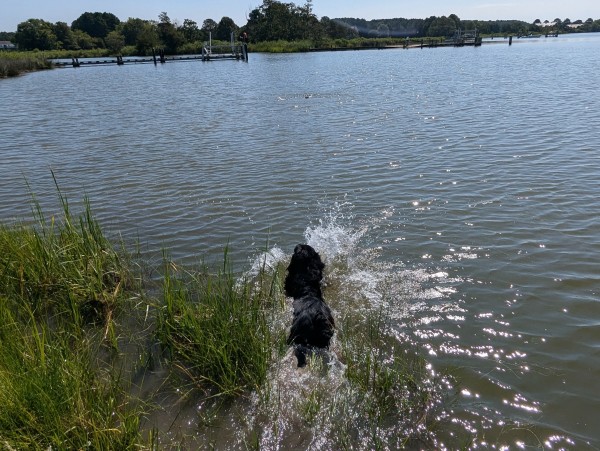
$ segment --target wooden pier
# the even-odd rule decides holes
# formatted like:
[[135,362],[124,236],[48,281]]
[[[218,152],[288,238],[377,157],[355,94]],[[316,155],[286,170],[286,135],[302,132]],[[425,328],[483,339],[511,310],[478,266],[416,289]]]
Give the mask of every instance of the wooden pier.
[[85,59],[73,58],[69,61],[53,61],[53,64],[58,67],[81,67],[119,65],[146,64],[150,63],[156,65],[171,62],[202,61],[237,60],[248,61],[248,52],[246,43],[233,43],[230,45],[222,45],[218,46],[204,45],[200,54],[177,56],[166,56],[163,50],[154,50],[152,57],[126,57],[120,56],[105,58],[87,58]]

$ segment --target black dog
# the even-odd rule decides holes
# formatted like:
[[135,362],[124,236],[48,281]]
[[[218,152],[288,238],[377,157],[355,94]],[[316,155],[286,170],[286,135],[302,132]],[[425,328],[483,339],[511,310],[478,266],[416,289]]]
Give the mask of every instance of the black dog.
[[310,353],[314,347],[328,349],[332,337],[334,333],[334,320],[327,304],[323,301],[320,284],[323,276],[324,265],[318,253],[309,245],[298,244],[295,248],[289,265],[284,287],[286,295],[294,298],[293,305],[293,322],[287,344],[295,346],[295,354],[298,360],[298,367],[306,366],[306,355]]

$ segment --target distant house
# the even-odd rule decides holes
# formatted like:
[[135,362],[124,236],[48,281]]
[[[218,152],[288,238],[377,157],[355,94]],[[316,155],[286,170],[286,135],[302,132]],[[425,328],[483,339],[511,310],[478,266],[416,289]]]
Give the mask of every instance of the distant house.
[[0,41],[0,50],[12,50],[16,49],[16,45],[9,41]]

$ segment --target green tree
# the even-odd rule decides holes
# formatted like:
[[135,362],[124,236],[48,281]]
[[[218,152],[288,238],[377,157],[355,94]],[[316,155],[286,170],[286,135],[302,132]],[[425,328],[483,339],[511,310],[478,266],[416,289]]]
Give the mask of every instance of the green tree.
[[137,18],[129,18],[127,21],[123,22],[117,27],[117,31],[119,31],[123,36],[125,41],[125,45],[136,45],[139,35],[143,31],[147,21]]
[[71,29],[67,23],[63,22],[57,22],[54,26],[54,33],[56,37],[57,41],[57,47],[62,49],[71,50],[78,50],[79,48],[74,35]]
[[390,35],[390,31],[389,26],[385,23],[380,23],[376,29],[376,33],[377,37],[389,37]]
[[159,39],[164,47],[166,52],[171,54],[175,54],[178,47],[184,43],[184,37],[171,21],[166,12],[162,12],[159,16],[160,21],[157,26]]
[[80,30],[73,30],[73,37],[75,41],[78,48],[80,49],[87,50],[95,48],[96,46],[95,40],[91,36],[84,32]]
[[187,42],[194,42],[199,41],[203,39],[203,33],[199,28],[197,22],[190,19],[184,19],[183,25],[179,27],[179,30],[182,34]]
[[136,44],[136,49],[139,54],[144,55],[150,53],[152,49],[158,47],[159,43],[159,37],[158,30],[156,25],[150,22],[145,22],[142,29],[139,33],[137,37]]
[[297,6],[293,3],[283,3],[273,0],[263,0],[263,5],[250,12],[248,21],[246,28],[255,41],[262,41],[277,40],[279,39],[291,41],[319,36],[322,32],[321,24],[312,11],[312,1],[308,1],[304,6]]
[[224,16],[219,22],[217,26],[215,31],[214,38],[220,40],[229,41],[232,32],[234,33],[234,37],[236,37],[238,32],[239,28],[231,18]]
[[15,42],[15,32],[0,32],[0,40]]
[[445,16],[435,18],[429,27],[427,32],[427,36],[436,37],[448,37],[453,35],[457,29],[456,22],[450,18]]
[[204,20],[203,23],[201,30],[205,33],[208,38],[209,33],[215,34],[218,24],[214,20],[209,18]]
[[15,36],[15,41],[21,50],[32,50],[36,49],[43,50],[53,50],[57,48],[57,38],[54,32],[54,27],[52,24],[41,19],[30,19],[26,21],[18,24]]
[[321,17],[321,28],[325,36],[334,39],[350,39],[354,38],[359,37],[358,27],[347,24],[340,20],[333,20],[326,16]]
[[301,34],[301,39],[318,39],[323,34],[323,30],[319,21],[315,14],[313,12],[312,0],[306,0],[306,3],[302,6],[292,7],[292,14],[295,16],[297,25]]
[[112,52],[116,54],[120,53],[122,49],[125,45],[125,39],[123,35],[118,31],[114,30],[109,33],[105,39],[106,48]]
[[171,20],[168,15],[167,12],[161,12],[159,15],[159,23],[164,24],[171,24]]
[[455,27],[456,29],[463,28],[462,22],[461,21],[459,17],[455,14],[451,14],[447,17],[450,19],[455,23]]
[[115,30],[120,23],[118,17],[111,13],[89,12],[85,12],[70,25],[73,30],[80,30],[85,32],[95,38],[99,38],[104,39],[110,32]]

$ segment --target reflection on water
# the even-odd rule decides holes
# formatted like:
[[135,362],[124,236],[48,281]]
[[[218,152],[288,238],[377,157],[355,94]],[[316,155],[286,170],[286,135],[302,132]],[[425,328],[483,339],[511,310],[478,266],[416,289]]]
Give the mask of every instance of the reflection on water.
[[[420,349],[434,369],[450,368],[458,381],[458,400],[444,418],[474,435],[473,446],[573,448],[600,448],[597,419],[599,322],[597,256],[600,250],[600,226],[597,221],[600,170],[599,85],[600,38],[588,35],[512,45],[489,45],[481,48],[254,56],[250,63],[196,63],[55,70],[0,82],[4,116],[0,122],[0,218],[5,222],[30,216],[28,182],[48,214],[59,211],[50,169],[75,209],[86,193],[104,228],[132,243],[139,239],[145,257],[158,261],[164,246],[183,264],[220,256],[227,242],[239,270],[248,271],[267,247],[270,265],[285,258],[299,241],[307,241],[322,252],[329,267],[325,294],[337,315],[389,306],[393,325],[388,332],[398,341]],[[279,443],[276,437],[263,437],[265,444]]]

